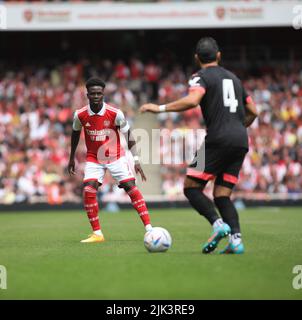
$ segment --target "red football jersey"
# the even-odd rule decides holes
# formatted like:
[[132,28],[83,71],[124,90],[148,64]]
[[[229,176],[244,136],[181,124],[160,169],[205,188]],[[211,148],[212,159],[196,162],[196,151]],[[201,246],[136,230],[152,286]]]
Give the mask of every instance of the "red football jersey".
[[119,131],[125,132],[129,130],[129,126],[122,111],[107,104],[108,103],[103,103],[103,107],[98,113],[94,113],[88,105],[76,111],[74,115],[73,130],[79,131],[83,126],[85,135],[85,140],[87,151],[86,162],[103,163],[110,163],[125,155],[124,149],[121,145]]

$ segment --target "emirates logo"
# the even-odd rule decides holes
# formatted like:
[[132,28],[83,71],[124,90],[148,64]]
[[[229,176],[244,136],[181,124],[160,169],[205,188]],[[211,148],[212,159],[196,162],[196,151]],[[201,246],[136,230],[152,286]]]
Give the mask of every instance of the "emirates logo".
[[27,22],[31,22],[33,18],[33,12],[30,10],[25,10],[23,16],[24,14],[24,18]]

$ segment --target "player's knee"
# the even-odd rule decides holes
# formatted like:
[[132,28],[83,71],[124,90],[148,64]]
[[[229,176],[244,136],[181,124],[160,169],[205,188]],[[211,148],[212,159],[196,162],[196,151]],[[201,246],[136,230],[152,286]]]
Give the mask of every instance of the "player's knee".
[[186,197],[187,199],[189,195],[189,188],[185,187],[183,188],[183,192]]
[[133,180],[123,183],[120,184],[119,187],[122,188],[127,192],[136,185],[134,180]]
[[185,179],[184,183],[184,187],[183,192],[186,197],[190,200],[195,197],[196,197],[196,193],[202,193],[205,186],[207,184],[201,180],[196,180],[188,176]]
[[183,192],[187,199],[190,200],[196,196],[196,192],[199,193],[203,191],[198,187],[184,187]]
[[183,192],[186,198],[189,199],[190,195],[190,188],[184,187]]
[[92,198],[96,198],[98,186],[96,181],[96,183],[92,183],[95,181],[89,183],[85,183],[84,185],[83,192],[83,195],[85,199]]
[[184,183],[184,189],[189,188],[196,188],[203,189],[203,184],[201,182],[194,179],[188,176],[186,176]]
[[97,190],[100,185],[102,185],[96,180],[91,180],[93,181],[84,182],[84,188],[87,186],[89,186]]
[[232,189],[227,187],[216,185],[214,188],[213,192],[213,196],[214,198],[223,197],[230,197],[232,192]]

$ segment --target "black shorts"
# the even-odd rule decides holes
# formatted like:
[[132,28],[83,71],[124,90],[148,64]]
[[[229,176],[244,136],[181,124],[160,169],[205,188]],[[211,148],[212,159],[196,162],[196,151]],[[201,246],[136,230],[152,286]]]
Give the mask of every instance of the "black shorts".
[[208,145],[206,144],[197,151],[194,159],[187,169],[187,176],[196,179],[205,185],[210,180],[216,179],[215,184],[224,186],[232,189],[238,180],[239,173],[248,150],[248,149],[241,147],[220,147],[216,145]]

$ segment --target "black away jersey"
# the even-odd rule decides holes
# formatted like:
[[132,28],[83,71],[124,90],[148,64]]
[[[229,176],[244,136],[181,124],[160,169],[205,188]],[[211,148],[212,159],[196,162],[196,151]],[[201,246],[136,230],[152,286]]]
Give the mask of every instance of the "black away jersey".
[[207,144],[214,144],[220,146],[226,146],[243,147],[248,148],[248,138],[246,128],[244,124],[245,114],[245,105],[248,97],[239,79],[231,72],[219,66],[212,66],[201,70],[193,74],[189,82],[189,90],[203,90],[205,93],[200,103],[207,130],[207,134],[205,140]]

